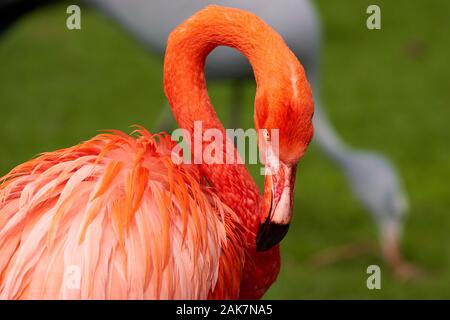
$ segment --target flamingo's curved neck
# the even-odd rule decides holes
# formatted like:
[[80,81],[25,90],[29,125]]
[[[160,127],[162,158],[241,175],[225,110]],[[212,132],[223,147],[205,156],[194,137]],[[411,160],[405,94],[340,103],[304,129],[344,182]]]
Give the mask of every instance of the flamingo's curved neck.
[[[169,38],[165,57],[164,70],[164,80],[165,92],[177,121],[180,127],[193,131],[194,121],[202,121],[203,130],[211,128],[219,129],[225,137],[224,129],[209,99],[205,82],[204,67],[207,55],[216,47],[221,45],[234,47],[245,55],[252,65],[257,85],[257,94],[264,90],[274,92],[292,79],[293,75],[289,74],[289,68],[285,67],[290,60],[296,61],[290,52],[286,51],[282,38],[256,16],[242,11],[215,7],[213,11],[206,9],[198,13],[194,19],[189,19],[173,31]],[[257,187],[244,165],[225,164],[227,165],[202,165],[202,170],[211,185],[216,188],[225,202],[233,209],[238,212],[249,230],[256,232],[259,224],[259,215],[260,209],[258,205],[262,202]]]
[[[257,86],[255,102],[255,128],[272,113],[276,114],[281,110],[271,110],[277,107],[267,101],[287,94],[291,96],[301,95],[299,83],[306,83],[303,70],[295,56],[287,47],[281,37],[259,18],[250,13],[237,9],[209,6],[199,12],[176,28],[170,35],[167,45],[164,66],[164,87],[167,98],[180,127],[189,130],[193,137],[194,121],[202,121],[202,129],[218,129],[225,138],[225,131],[209,99],[206,86],[204,71],[205,60],[208,54],[216,47],[222,45],[235,48],[247,57],[253,68]],[[244,274],[241,284],[240,298],[253,299],[261,297],[278,275],[280,262],[278,245],[265,252],[256,252],[256,235],[263,212],[263,200],[256,185],[243,164],[202,164],[201,169],[209,183],[216,191],[219,197],[239,215],[246,230],[248,260],[246,260]],[[225,141],[223,150],[226,151],[231,142]]]

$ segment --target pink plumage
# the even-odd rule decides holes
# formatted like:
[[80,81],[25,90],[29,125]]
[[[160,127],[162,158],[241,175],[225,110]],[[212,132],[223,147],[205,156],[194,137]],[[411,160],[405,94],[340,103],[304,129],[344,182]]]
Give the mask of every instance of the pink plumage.
[[[243,252],[226,237],[241,237],[238,227],[234,226],[236,219],[234,213],[209,190],[201,180],[201,176],[196,166],[174,165],[171,159],[171,150],[174,145],[169,136],[159,135],[155,138],[142,128],[136,132],[137,139],[119,132],[99,135],[77,146],[45,154],[16,168],[4,178],[0,191],[0,253],[0,299],[28,298],[33,299],[105,299],[206,298],[217,284],[220,257],[234,261],[243,259]],[[80,273],[79,290],[66,277],[75,276]],[[221,251],[228,247],[229,256],[221,255]],[[234,231],[226,233],[225,224]],[[239,278],[241,270],[233,268]],[[232,292],[228,292],[229,298],[233,297]],[[194,255],[191,248],[196,248]]]

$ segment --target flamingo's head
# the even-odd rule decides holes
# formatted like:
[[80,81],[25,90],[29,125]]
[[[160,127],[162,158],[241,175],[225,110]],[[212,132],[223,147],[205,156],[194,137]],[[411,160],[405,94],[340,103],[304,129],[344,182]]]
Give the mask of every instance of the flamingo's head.
[[269,90],[259,87],[255,102],[255,127],[259,132],[258,141],[259,147],[265,167],[264,200],[264,214],[261,218],[261,223],[257,237],[256,247],[258,251],[264,251],[271,248],[282,240],[287,232],[292,218],[295,180],[297,164],[304,154],[312,138],[313,132],[312,118],[314,106],[311,90],[304,74],[303,69],[297,61],[295,74],[284,83],[278,82]]

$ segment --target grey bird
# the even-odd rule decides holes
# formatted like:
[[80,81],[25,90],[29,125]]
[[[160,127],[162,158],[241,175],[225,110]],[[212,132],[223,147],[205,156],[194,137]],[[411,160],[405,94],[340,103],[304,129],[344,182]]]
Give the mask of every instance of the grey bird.
[[[92,5],[113,18],[148,49],[163,56],[167,37],[173,28],[198,10],[209,4],[214,4],[240,8],[255,13],[280,33],[294,53],[298,56],[304,66],[313,90],[315,99],[315,112],[314,119],[315,133],[314,142],[345,174],[354,193],[375,222],[379,232],[382,256],[395,273],[402,277],[407,277],[414,273],[414,268],[403,260],[398,247],[403,227],[404,216],[407,209],[407,199],[398,175],[389,160],[380,154],[353,149],[343,142],[329,121],[323,109],[318,91],[318,69],[321,51],[322,35],[318,15],[310,0],[281,0],[276,2],[265,0],[253,1],[231,0],[218,0],[214,1],[204,0],[153,1],[143,0],[84,0],[87,4]],[[206,71],[208,79],[233,79],[231,114],[230,124],[235,128],[239,122],[239,112],[242,108],[243,82],[252,77],[252,69],[245,58],[231,48],[219,47],[207,58]],[[171,114],[167,105],[161,119],[162,127],[169,128]]]

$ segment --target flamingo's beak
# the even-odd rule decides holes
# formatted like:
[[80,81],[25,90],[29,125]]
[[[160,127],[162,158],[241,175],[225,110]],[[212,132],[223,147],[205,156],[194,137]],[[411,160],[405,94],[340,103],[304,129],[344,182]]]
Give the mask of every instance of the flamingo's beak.
[[296,169],[296,165],[292,165],[286,164],[281,161],[274,165],[268,157],[266,164],[266,168],[273,169],[272,174],[266,175],[264,186],[264,205],[265,219],[261,222],[256,241],[256,247],[257,251],[264,251],[268,250],[277,244],[283,239],[287,232],[292,218],[295,180]]

